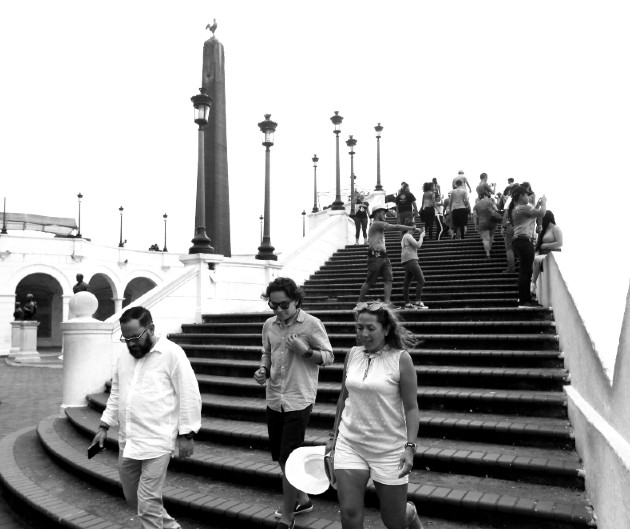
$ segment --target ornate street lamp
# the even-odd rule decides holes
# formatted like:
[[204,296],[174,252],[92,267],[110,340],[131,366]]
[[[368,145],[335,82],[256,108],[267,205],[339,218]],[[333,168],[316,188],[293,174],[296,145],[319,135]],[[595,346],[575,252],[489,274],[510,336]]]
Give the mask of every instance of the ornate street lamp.
[[123,206],[119,206],[120,220],[120,241],[118,246],[121,248],[124,247],[123,236],[123,214],[124,210]]
[[315,153],[312,159],[314,170],[314,205],[312,210],[313,214],[319,211],[318,205],[317,194],[317,164],[319,160],[319,159]]
[[305,219],[306,213],[304,209],[302,213],[303,225],[303,237],[305,237]]
[[351,167],[350,182],[351,180],[350,189],[350,199],[351,203],[350,216],[353,217],[355,216],[355,210],[354,187],[354,177],[353,164],[354,148],[357,142],[351,134],[346,142],[346,144],[350,150],[349,152],[351,159]]
[[196,205],[195,220],[195,232],[194,237],[191,241],[194,245],[189,248],[189,254],[210,253],[214,252],[210,239],[207,235],[205,221],[205,168],[204,145],[204,128],[208,122],[213,101],[205,88],[200,88],[200,93],[190,98],[194,106],[194,121],[198,126],[198,164]]
[[334,133],[336,136],[336,197],[331,207],[332,210],[345,210],[343,201],[341,199],[340,168],[339,139],[339,134],[341,131],[340,126],[343,120],[343,117],[339,116],[339,112],[335,111],[333,116],[330,118],[334,126]]
[[375,191],[379,191],[383,189],[383,187],[381,184],[380,161],[380,143],[381,133],[383,129],[379,121],[377,126],[374,127],[377,134],[376,136],[377,140],[377,183],[375,187]]
[[168,217],[166,213],[163,214],[164,224],[164,246],[162,251],[165,252],[167,252],[167,220]]
[[76,235],[77,239],[82,237],[81,232],[81,200],[84,196],[80,193],[77,194],[78,202],[78,231]]
[[264,135],[264,140],[262,144],[266,148],[265,163],[265,187],[264,210],[264,229],[262,242],[258,249],[258,253],[255,258],[261,260],[277,260],[277,256],[273,254],[274,248],[270,242],[270,148],[274,143],[274,133],[278,124],[270,120],[270,114],[265,114],[265,120],[257,124]]

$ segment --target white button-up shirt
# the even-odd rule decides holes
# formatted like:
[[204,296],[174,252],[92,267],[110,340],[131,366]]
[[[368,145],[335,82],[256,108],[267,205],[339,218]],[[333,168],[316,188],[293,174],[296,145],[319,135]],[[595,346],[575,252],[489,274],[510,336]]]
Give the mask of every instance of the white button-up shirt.
[[201,425],[201,401],[198,383],[187,356],[181,347],[164,337],[159,337],[155,345],[149,353],[141,359],[137,359],[127,352],[120,355],[113,377],[111,390],[107,405],[101,419],[104,423],[113,426],[119,423],[119,444],[124,447],[123,457],[142,460],[154,458],[174,451],[177,435],[198,431]]

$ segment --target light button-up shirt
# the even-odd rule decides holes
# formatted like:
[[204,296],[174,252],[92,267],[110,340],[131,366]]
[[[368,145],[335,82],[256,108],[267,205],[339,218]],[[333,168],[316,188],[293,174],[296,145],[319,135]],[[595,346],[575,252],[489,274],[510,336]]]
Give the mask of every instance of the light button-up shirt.
[[320,352],[323,366],[333,363],[334,359],[331,345],[324,327],[320,320],[300,309],[292,323],[287,326],[277,316],[269,318],[264,324],[262,333],[263,351],[261,363],[265,365],[270,365],[270,377],[267,383],[266,394],[267,404],[273,411],[294,411],[301,410],[314,403],[316,398],[319,367],[311,358],[305,358],[301,354],[290,351],[286,343],[287,336],[295,333],[311,350]]
[[154,458],[174,451],[177,435],[198,431],[201,425],[201,399],[197,380],[187,357],[182,348],[164,337],[160,337],[150,352],[141,359],[137,359],[127,352],[120,355],[113,377],[110,395],[101,420],[111,426],[119,424],[119,445],[124,448],[123,457],[141,460]]

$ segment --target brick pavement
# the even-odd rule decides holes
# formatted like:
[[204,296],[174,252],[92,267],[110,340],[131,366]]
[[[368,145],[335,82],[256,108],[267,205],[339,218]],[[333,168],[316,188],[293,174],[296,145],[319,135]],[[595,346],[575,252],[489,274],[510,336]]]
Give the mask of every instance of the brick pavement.
[[[63,370],[59,369],[43,367],[15,367],[7,365],[4,358],[0,358],[0,439],[13,432],[28,426],[36,426],[40,420],[48,416],[58,413],[62,397],[62,386]],[[0,495],[0,529],[23,529],[23,525],[17,520],[7,503]]]

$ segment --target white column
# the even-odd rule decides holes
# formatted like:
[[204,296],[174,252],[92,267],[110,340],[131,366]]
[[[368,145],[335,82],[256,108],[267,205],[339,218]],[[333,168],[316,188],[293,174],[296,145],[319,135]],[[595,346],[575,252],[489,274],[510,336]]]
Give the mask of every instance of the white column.
[[87,406],[86,395],[104,391],[106,381],[112,377],[112,335],[114,324],[99,321],[91,317],[98,307],[98,302],[95,296],[88,292],[79,292],[73,296],[70,302],[70,309],[76,317],[61,324],[63,336],[63,366],[64,370],[62,403],[60,409],[60,416],[65,416],[64,408]]
[[124,298],[111,298],[114,302],[114,314],[117,314],[121,312],[123,307]]

